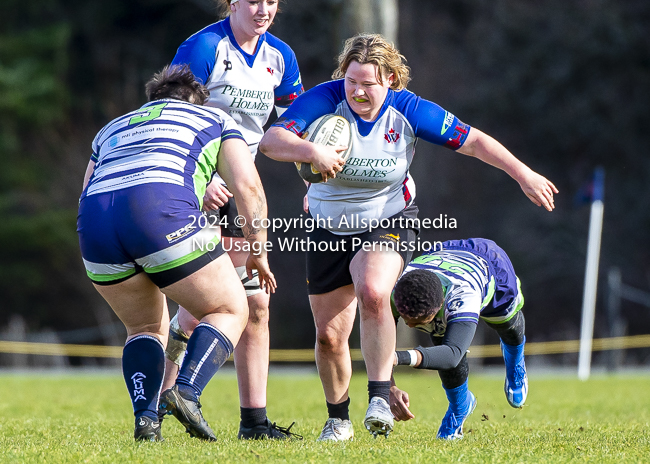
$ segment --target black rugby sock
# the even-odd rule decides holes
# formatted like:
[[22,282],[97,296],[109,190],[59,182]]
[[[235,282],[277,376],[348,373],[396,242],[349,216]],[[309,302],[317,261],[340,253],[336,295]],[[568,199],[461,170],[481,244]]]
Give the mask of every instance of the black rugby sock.
[[240,407],[241,424],[243,427],[250,428],[260,425],[266,424],[267,414],[266,407],[260,408],[248,408]]
[[389,398],[391,382],[389,381],[368,381],[368,385],[369,401],[374,397],[379,397],[384,399],[388,404]]
[[348,399],[342,402],[337,404],[333,404],[326,401],[328,412],[329,418],[338,418],[344,420],[349,420],[349,411],[350,399],[348,396]]

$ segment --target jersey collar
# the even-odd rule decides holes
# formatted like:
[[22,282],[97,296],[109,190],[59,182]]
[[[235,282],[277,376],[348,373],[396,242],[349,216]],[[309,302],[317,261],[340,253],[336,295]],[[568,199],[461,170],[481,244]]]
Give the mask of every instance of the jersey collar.
[[255,52],[255,53],[251,55],[246,52],[241,48],[236,40],[231,27],[230,22],[230,17],[227,17],[223,22],[224,29],[232,44],[241,54],[244,58],[248,66],[252,68],[257,55],[263,44],[266,40],[266,32],[259,37]]

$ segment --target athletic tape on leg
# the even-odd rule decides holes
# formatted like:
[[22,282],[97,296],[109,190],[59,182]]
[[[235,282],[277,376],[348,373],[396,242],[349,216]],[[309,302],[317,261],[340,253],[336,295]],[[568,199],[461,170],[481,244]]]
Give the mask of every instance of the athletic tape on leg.
[[247,298],[259,293],[263,292],[262,288],[260,287],[260,283],[257,270],[253,270],[253,279],[249,279],[245,266],[239,266],[235,268],[235,269],[245,289]]
[[187,341],[189,340],[189,336],[183,330],[178,320],[178,313],[170,320],[170,328],[168,342],[165,351],[165,357],[177,365],[181,366],[187,347]]

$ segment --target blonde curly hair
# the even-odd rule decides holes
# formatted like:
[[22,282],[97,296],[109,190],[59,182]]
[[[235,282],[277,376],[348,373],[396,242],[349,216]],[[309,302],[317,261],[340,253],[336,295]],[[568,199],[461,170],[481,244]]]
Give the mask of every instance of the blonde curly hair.
[[374,64],[379,71],[378,76],[379,82],[383,84],[383,79],[393,74],[393,81],[390,88],[394,90],[400,90],[405,88],[410,80],[410,69],[407,65],[405,56],[401,55],[394,45],[379,34],[374,34],[362,33],[346,40],[343,51],[338,57],[338,67],[332,74],[332,79],[339,79],[344,78],[346,72],[351,62],[355,61],[361,64]]

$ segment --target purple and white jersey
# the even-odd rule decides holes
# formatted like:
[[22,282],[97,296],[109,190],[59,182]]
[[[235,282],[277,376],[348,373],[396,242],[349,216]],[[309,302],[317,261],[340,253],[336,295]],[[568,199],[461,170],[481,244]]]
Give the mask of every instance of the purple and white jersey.
[[330,232],[340,235],[349,235],[365,231],[368,227],[356,227],[373,219],[388,218],[400,212],[413,203],[415,196],[415,185],[409,171],[418,138],[457,150],[466,140],[470,127],[436,104],[421,98],[407,90],[397,91],[389,90],[385,101],[375,121],[369,122],[363,120],[351,110],[346,100],[343,80],[336,80],[321,84],[300,96],[274,125],[290,130],[300,135],[314,120],[326,114],[338,114],[350,121],[352,132],[352,150],[344,168],[334,179],[311,185],[308,195],[311,216],[332,218]]
[[[491,240],[479,238],[468,239],[443,242],[441,249],[427,252],[411,261],[404,270],[402,276],[417,269],[433,272],[440,280],[445,294],[442,307],[430,323],[415,327],[436,336],[443,336],[449,323],[464,322],[478,323],[480,318],[492,323],[502,323],[513,317],[523,306],[524,300],[520,286],[520,282],[506,253]],[[394,315],[399,316],[394,306],[393,295],[390,296]]]
[[98,133],[93,142],[91,160],[95,162],[95,169],[81,197],[118,190],[147,183],[162,183],[183,186],[194,192],[201,206],[207,184],[216,170],[218,155],[222,141],[231,138],[243,139],[234,120],[219,109],[200,106],[173,99],[164,99],[151,102],[137,110],[117,118],[109,123]]
[[173,65],[188,64],[197,79],[209,89],[210,97],[206,105],[219,108],[226,112],[236,121],[254,159],[256,154],[258,145],[263,135],[263,127],[267,121],[275,104],[280,114],[303,91],[303,87],[295,54],[288,45],[268,32],[259,37],[255,53],[251,55],[242,50],[235,39],[230,24],[230,19],[226,18],[205,28],[188,38],[179,48],[173,60]]

